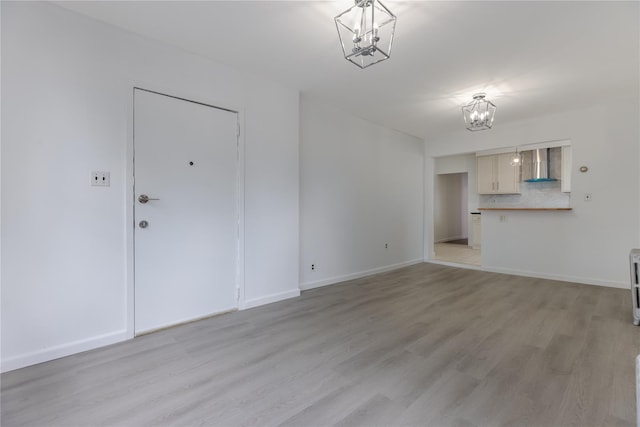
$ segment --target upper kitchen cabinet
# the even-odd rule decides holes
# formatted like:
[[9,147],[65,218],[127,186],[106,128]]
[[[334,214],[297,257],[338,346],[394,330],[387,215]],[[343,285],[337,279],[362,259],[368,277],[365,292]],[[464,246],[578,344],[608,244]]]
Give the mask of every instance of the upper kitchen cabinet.
[[478,194],[519,194],[519,176],[520,168],[511,165],[511,160],[514,153],[503,153],[503,154],[480,156],[477,157],[477,190]]

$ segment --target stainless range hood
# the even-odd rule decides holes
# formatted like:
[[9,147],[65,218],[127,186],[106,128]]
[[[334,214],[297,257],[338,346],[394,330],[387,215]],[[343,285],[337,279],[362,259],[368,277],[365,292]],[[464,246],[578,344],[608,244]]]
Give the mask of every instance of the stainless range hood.
[[549,148],[539,149],[531,150],[530,176],[525,177],[524,182],[540,182],[557,181],[557,179],[551,178],[549,176],[550,165],[549,162],[550,157],[549,154]]

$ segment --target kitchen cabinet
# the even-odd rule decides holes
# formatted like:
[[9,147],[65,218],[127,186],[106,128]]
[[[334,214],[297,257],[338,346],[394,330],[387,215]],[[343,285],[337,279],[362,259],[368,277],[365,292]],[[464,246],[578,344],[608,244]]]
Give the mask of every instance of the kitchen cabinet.
[[519,188],[519,176],[520,168],[510,165],[513,153],[505,153],[496,155],[482,156],[477,156],[477,192],[480,194],[515,194],[520,193]]
[[477,158],[477,192],[480,194],[490,194],[494,193],[495,189],[494,168],[494,156],[482,156]]

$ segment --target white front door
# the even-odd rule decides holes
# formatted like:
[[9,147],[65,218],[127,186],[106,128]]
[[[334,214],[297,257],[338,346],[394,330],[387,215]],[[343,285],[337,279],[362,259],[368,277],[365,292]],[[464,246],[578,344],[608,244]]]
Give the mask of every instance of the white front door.
[[140,89],[134,89],[134,207],[135,231],[134,235],[135,257],[135,332],[138,334],[237,308],[238,210],[238,160],[237,113]]

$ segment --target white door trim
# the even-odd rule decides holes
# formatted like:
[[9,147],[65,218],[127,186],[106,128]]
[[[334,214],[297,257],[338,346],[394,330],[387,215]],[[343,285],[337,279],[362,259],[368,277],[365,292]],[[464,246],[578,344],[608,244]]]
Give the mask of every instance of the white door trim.
[[126,245],[125,255],[126,259],[126,338],[135,338],[135,253],[134,238],[135,226],[134,203],[134,93],[136,89],[142,90],[215,108],[236,113],[238,118],[239,135],[237,139],[238,149],[237,178],[237,236],[236,288],[238,297],[237,308],[241,310],[244,306],[245,294],[245,202],[245,114],[243,108],[221,107],[222,103],[206,99],[201,96],[179,96],[174,94],[181,92],[165,88],[157,88],[152,84],[136,82],[132,82],[126,88],[126,97],[128,101],[125,107],[127,137],[126,146],[126,189],[125,193]]

